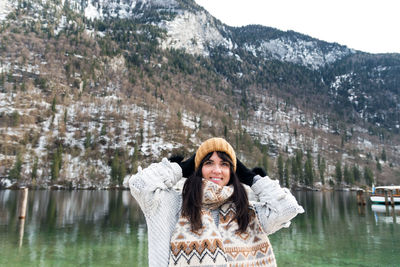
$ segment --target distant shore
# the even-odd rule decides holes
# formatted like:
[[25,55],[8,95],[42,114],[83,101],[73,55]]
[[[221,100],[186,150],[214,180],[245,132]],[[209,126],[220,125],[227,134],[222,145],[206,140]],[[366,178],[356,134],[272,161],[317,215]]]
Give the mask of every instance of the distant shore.
[[[83,184],[75,185],[71,183],[63,184],[58,183],[50,184],[39,184],[25,183],[14,181],[14,182],[4,178],[0,180],[0,190],[18,190],[27,187],[32,190],[129,190],[129,188],[123,185],[107,185]],[[299,184],[295,184],[291,186],[291,191],[358,191],[371,192],[371,188],[367,186],[345,185],[346,184],[332,186],[330,185],[322,185],[321,183],[317,183],[313,186],[308,186]]]

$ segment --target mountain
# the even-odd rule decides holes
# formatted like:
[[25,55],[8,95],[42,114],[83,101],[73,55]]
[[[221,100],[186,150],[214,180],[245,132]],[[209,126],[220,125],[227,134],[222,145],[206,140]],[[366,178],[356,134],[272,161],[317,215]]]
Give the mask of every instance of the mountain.
[[76,1],[0,0],[0,136],[0,175],[5,186],[15,183],[44,187],[49,185],[75,188],[106,187],[119,185],[125,176],[150,163],[175,154],[191,155],[202,141],[211,136],[222,136],[232,143],[241,159],[251,167],[258,165],[264,167],[270,175],[288,186],[316,186],[321,183],[339,186],[399,183],[400,177],[400,107],[399,102],[400,54],[371,54],[353,50],[339,44],[325,42],[299,33],[255,25],[236,28],[225,25],[191,0],[160,0]]

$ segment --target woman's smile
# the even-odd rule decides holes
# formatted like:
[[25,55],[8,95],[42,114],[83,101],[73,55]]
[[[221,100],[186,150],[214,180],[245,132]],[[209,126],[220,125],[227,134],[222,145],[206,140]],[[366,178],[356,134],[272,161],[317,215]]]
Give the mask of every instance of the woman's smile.
[[214,182],[217,183],[219,183],[222,179],[223,178],[214,177],[210,177],[209,179]]

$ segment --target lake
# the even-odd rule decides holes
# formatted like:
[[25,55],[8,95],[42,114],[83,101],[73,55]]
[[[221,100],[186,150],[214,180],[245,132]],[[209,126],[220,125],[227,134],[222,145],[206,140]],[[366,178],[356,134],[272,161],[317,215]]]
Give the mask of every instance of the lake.
[[[24,223],[18,219],[18,200],[20,192],[11,190],[0,190],[0,266],[147,266],[147,230],[144,217],[137,204],[128,191],[57,191],[45,190],[29,191],[28,199],[27,216]],[[271,241],[279,266],[400,266],[400,205],[394,208],[380,205],[371,205],[368,200],[366,206],[357,206],[355,192],[293,192],[306,211],[294,219],[290,228],[281,230],[269,237]]]

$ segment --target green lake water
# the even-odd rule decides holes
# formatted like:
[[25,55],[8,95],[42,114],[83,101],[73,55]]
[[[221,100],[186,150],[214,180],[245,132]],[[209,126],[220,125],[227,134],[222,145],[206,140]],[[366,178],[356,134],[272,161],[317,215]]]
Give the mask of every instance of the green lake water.
[[[29,191],[27,215],[24,223],[18,219],[18,205],[19,191],[0,190],[0,266],[147,266],[147,230],[144,217],[137,204],[127,191]],[[270,236],[271,241],[279,266],[400,266],[400,207],[371,206],[368,200],[366,206],[357,206],[355,192],[294,192],[295,196],[306,211],[294,219],[290,228],[283,229]]]

